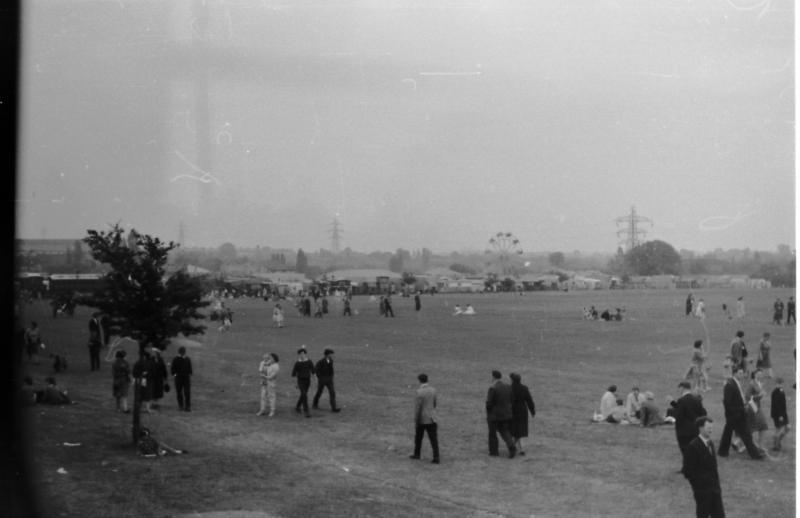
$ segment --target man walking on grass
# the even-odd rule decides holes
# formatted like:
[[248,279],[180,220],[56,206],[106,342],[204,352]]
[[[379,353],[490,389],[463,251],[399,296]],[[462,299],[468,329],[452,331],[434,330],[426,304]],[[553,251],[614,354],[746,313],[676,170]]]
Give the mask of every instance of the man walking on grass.
[[752,440],[751,432],[747,424],[745,409],[745,399],[742,385],[746,377],[746,371],[740,366],[734,368],[734,377],[728,380],[724,387],[723,401],[726,420],[719,446],[718,455],[722,457],[728,457],[733,431],[741,438],[751,458],[758,460],[763,460],[765,456],[755,445]]
[[333,358],[334,353],[333,349],[327,348],[324,351],[324,357],[318,361],[315,367],[315,371],[318,383],[318,387],[313,400],[312,408],[318,409],[319,400],[325,388],[328,389],[330,405],[332,412],[340,412],[342,409],[336,406],[336,393],[334,387],[333,379],[334,375]]
[[295,407],[297,413],[301,413],[301,407],[304,412],[306,417],[311,417],[308,405],[308,392],[311,381],[311,377],[314,373],[314,363],[308,358],[306,349],[302,347],[297,351],[298,359],[294,365],[291,376],[297,378],[297,384],[300,394]]
[[516,454],[516,449],[510,431],[510,424],[512,417],[512,391],[510,385],[501,381],[502,375],[499,371],[493,370],[492,375],[493,381],[488,391],[486,403],[486,407],[489,437],[488,442],[490,456],[499,456],[497,433],[499,433],[508,448],[509,458],[513,458]]

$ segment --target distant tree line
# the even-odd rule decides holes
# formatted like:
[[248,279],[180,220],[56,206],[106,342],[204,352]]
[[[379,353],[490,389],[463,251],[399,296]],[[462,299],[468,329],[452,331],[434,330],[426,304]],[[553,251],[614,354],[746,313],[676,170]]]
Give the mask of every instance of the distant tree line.
[[[679,251],[665,241],[653,240],[625,253],[620,247],[615,253],[585,253],[577,250],[527,254],[509,267],[512,277],[528,273],[592,270],[620,276],[669,274],[678,275],[746,275],[769,280],[773,285],[795,286],[795,257],[792,248],[782,243],[773,251],[759,251],[748,249],[719,249],[703,254],[683,249]],[[178,266],[195,265],[217,273],[234,267],[240,270],[264,272],[294,270],[313,277],[329,271],[344,269],[387,269],[400,274],[407,272],[421,273],[434,268],[447,268],[464,275],[474,275],[484,273],[489,265],[483,252],[454,252],[447,254],[434,254],[429,248],[413,249],[396,248],[394,252],[385,251],[359,252],[346,248],[338,254],[326,249],[315,251],[284,249],[275,249],[268,247],[238,248],[230,242],[215,248],[180,248],[170,253],[170,262]],[[102,266],[80,247],[81,243],[76,241],[75,246],[65,248],[63,255],[53,254],[17,253],[17,265],[27,271],[46,271],[50,273],[90,272],[102,270]]]

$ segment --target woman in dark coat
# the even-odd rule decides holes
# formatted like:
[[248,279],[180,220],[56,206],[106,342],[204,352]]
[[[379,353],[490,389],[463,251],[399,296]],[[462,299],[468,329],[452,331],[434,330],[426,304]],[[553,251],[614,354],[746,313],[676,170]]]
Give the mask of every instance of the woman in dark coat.
[[151,399],[153,408],[158,408],[159,406],[158,402],[164,395],[165,382],[168,380],[168,372],[166,366],[159,349],[153,348],[153,368],[148,374],[148,383],[151,387]]
[[528,411],[531,416],[535,416],[535,405],[528,387],[525,385],[521,384],[521,376],[516,373],[511,373],[512,405],[512,416],[511,433],[514,438],[516,448],[519,455],[525,455],[521,439],[528,436]]
[[155,369],[155,364],[152,355],[152,348],[148,343],[142,347],[142,353],[140,359],[135,362],[132,372],[134,379],[138,386],[140,399],[144,412],[149,413],[152,396],[152,373]]

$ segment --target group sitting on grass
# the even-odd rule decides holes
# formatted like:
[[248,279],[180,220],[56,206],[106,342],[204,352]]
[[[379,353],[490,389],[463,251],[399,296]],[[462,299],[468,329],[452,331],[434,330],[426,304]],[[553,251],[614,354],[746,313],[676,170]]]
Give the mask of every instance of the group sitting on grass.
[[644,427],[649,427],[674,423],[674,418],[668,415],[664,417],[655,402],[654,394],[649,391],[641,393],[638,386],[633,387],[625,402],[617,396],[617,385],[611,385],[603,395],[600,402],[600,411],[591,419],[595,422],[605,422],[615,424],[638,424]]
[[610,309],[606,308],[602,312],[598,312],[594,305],[589,308],[583,307],[583,318],[587,320],[619,321],[623,321],[623,316],[625,312],[625,308],[615,308],[615,312],[612,313]]

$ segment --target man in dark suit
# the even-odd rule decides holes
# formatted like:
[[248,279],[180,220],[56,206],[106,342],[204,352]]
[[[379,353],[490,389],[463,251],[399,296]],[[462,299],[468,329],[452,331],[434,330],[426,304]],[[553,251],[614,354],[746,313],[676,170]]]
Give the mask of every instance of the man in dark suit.
[[433,458],[432,463],[439,465],[440,461],[437,431],[437,424],[435,420],[436,400],[436,391],[432,386],[428,384],[428,376],[425,374],[420,374],[418,378],[420,385],[416,392],[415,405],[415,438],[414,453],[409,457],[413,459],[419,459],[420,457],[423,434],[427,432],[431,445],[433,453]]
[[723,400],[726,421],[719,446],[718,455],[722,457],[728,457],[733,431],[741,438],[751,458],[762,461],[766,456],[753,444],[751,433],[746,421],[744,389],[743,384],[746,377],[746,373],[742,366],[734,367],[734,376],[726,382],[724,387]]
[[713,421],[707,415],[697,419],[696,424],[699,434],[687,445],[684,456],[683,469],[684,476],[688,479],[691,485],[696,503],[696,518],[725,518],[716,459],[714,452],[714,447],[711,437]]
[[312,406],[314,409],[318,409],[319,400],[326,386],[329,394],[330,405],[333,412],[341,412],[340,408],[336,406],[336,395],[333,380],[334,375],[333,360],[334,351],[327,347],[324,351],[324,357],[318,361],[315,367],[315,371],[317,378],[318,385],[317,390],[313,399]]
[[681,395],[676,402],[674,407],[673,416],[675,419],[675,429],[678,445],[682,455],[685,455],[688,444],[697,437],[698,431],[696,425],[697,418],[708,415],[705,408],[704,408],[700,397],[691,392],[691,384],[687,381],[682,381],[677,385],[681,391]]
[[315,371],[314,363],[308,358],[306,349],[303,345],[297,352],[298,356],[298,360],[294,364],[291,376],[296,378],[298,387],[300,394],[295,407],[297,413],[301,413],[301,406],[306,416],[310,418],[311,416],[308,406],[308,396],[307,396],[311,381],[311,377]]
[[499,456],[497,436],[498,432],[507,446],[509,453],[509,458],[513,458],[516,454],[516,450],[513,438],[510,432],[510,425],[512,418],[512,391],[510,385],[502,382],[502,376],[500,371],[492,371],[493,382],[488,391],[486,403],[486,407],[489,436],[489,454],[492,456]]
[[173,377],[179,410],[187,411],[191,411],[191,377],[193,373],[192,368],[191,360],[186,354],[186,348],[182,345],[178,350],[178,355],[172,361],[170,365],[171,373]]

